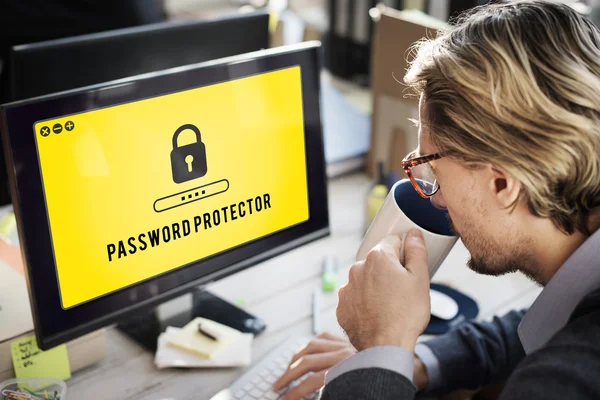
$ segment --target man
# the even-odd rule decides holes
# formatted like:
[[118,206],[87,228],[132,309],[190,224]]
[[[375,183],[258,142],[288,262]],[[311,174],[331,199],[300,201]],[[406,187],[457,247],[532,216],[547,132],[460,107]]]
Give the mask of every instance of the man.
[[[311,370],[314,374],[286,394],[290,400],[322,385],[321,399],[413,399],[419,390],[431,394],[445,394],[463,388],[476,389],[490,384],[504,383],[501,399],[600,399],[600,217],[600,30],[567,6],[557,2],[521,1],[479,7],[460,20],[456,27],[433,40],[423,41],[404,80],[420,94],[419,154],[404,164],[419,178],[430,181],[432,190],[424,193],[438,207],[447,209],[454,229],[470,253],[469,267],[482,274],[499,275],[521,270],[545,288],[527,313],[513,312],[489,322],[468,323],[427,343],[415,344],[430,318],[427,254],[420,232],[412,230],[403,244],[398,236],[389,236],[350,269],[348,284],[340,289],[337,316],[351,343],[332,337],[319,337],[294,357],[289,369],[274,386],[280,388]],[[404,245],[405,265],[399,264],[399,250]]]

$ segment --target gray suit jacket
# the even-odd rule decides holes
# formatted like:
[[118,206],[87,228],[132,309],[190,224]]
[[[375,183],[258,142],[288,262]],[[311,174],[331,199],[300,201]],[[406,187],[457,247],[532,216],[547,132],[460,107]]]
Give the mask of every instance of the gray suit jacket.
[[[469,323],[428,343],[439,360],[444,383],[438,394],[447,393],[460,388],[477,388],[494,383],[505,383],[502,400],[514,399],[585,400],[600,399],[600,288],[586,297],[573,312],[567,324],[541,348],[526,356],[518,338],[517,329],[523,313],[513,312],[487,323]],[[322,400],[351,400],[355,399],[402,400],[414,399],[418,392],[412,382],[403,375],[381,368],[364,368],[350,371],[337,377],[324,387],[320,396]]]

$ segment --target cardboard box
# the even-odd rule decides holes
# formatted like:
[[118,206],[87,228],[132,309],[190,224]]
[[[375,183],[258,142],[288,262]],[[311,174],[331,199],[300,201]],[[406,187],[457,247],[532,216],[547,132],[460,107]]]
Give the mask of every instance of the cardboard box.
[[295,43],[315,40],[320,41],[322,37],[323,27],[320,20],[320,15],[314,10],[308,10],[313,12],[305,12],[302,16],[292,11],[287,11],[280,14],[276,13],[271,13],[270,43],[270,47],[278,47],[284,45]]
[[388,158],[389,162],[389,171],[395,171],[400,177],[404,176],[400,174],[403,170],[402,165],[402,161],[405,155],[411,151],[417,146],[408,147],[413,144],[413,140],[408,140],[406,138],[413,139],[414,133],[413,131],[407,131],[399,126],[394,126],[392,130],[390,142]]
[[438,30],[449,26],[443,21],[437,20],[417,10],[401,11],[379,5],[377,11],[372,13],[375,23],[371,64],[371,82],[373,109],[371,124],[371,141],[367,164],[367,172],[372,177],[376,176],[378,163],[383,162],[385,171],[394,170],[400,176],[404,176],[400,163],[403,157],[417,146],[417,129],[408,118],[418,119],[418,100],[402,82],[408,67],[408,62],[415,55],[408,51],[414,43],[424,37],[434,38]]

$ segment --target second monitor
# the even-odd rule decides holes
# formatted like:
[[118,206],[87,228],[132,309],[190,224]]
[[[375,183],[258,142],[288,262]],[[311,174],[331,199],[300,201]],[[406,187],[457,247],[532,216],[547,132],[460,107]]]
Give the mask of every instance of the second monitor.
[[142,74],[260,50],[269,47],[269,15],[263,11],[254,13],[234,15],[215,19],[157,23],[17,46],[13,47],[9,57],[9,68],[11,92],[11,101],[15,101],[63,91]]

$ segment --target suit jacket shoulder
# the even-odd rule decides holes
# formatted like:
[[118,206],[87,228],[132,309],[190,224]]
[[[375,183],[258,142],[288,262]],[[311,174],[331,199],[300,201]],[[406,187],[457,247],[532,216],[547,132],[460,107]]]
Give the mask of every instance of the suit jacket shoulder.
[[589,296],[580,304],[567,325],[560,331],[542,348],[524,358],[507,381],[501,399],[546,399],[550,400],[567,399],[571,400],[588,399],[600,399],[600,339],[600,290]]

